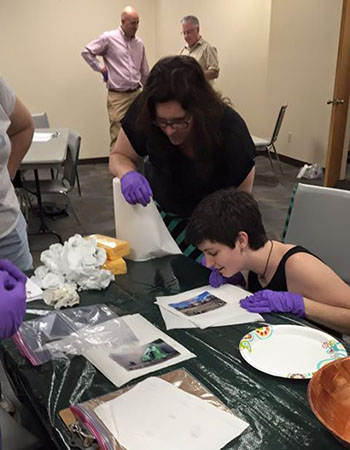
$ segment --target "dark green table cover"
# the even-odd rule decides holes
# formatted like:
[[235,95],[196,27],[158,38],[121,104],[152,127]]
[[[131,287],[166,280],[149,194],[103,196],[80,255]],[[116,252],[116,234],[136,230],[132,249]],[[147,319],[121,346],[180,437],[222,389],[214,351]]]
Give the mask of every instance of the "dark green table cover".
[[[102,303],[109,305],[119,315],[140,313],[148,320],[196,354],[196,358],[154,373],[158,374],[183,366],[229,407],[236,415],[249,423],[249,428],[239,437],[227,445],[224,449],[247,450],[274,450],[297,449],[326,450],[343,448],[338,442],[318,421],[311,411],[306,396],[308,380],[285,379],[271,376],[254,369],[243,360],[238,350],[239,342],[243,335],[264,323],[260,322],[231,326],[200,329],[166,331],[158,306],[154,305],[155,296],[175,294],[207,284],[209,270],[182,256],[170,256],[145,262],[128,262],[128,275],[116,276],[116,282],[104,291],[80,292],[81,306]],[[67,432],[58,415],[59,411],[71,405],[117,390],[92,364],[80,356],[67,360],[56,360],[34,368],[17,350],[11,340],[1,342],[5,365],[21,398],[34,408],[58,449],[66,449]],[[288,315],[264,315],[265,323],[313,325]],[[26,319],[34,319],[36,310],[50,309],[41,302],[29,303]]]

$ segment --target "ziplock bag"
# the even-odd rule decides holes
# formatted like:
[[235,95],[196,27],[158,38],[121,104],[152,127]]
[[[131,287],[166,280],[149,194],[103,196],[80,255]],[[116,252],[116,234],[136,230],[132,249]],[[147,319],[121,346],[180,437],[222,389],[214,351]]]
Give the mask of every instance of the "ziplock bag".
[[[117,390],[108,394],[70,407],[58,413],[69,430],[74,423],[80,423],[89,433],[95,437],[99,445],[100,450],[125,450],[125,447],[120,445],[109,430],[98,417],[94,411],[96,407],[121,395],[134,386],[128,386]],[[225,405],[185,369],[178,369],[158,377],[189,393],[227,412],[232,413]]]
[[69,310],[51,312],[45,316],[29,321],[24,322],[17,333],[12,338],[18,349],[34,366],[42,364],[52,359],[68,358],[67,354],[83,354],[86,348],[102,347],[110,346],[112,347],[137,341],[136,337],[127,325],[109,308],[105,305],[93,305]]

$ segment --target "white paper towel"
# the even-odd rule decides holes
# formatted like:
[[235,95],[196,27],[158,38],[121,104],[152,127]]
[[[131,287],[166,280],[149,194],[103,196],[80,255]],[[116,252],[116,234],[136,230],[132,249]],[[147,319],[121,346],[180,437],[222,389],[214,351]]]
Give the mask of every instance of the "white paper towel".
[[126,258],[136,261],[143,261],[171,254],[181,254],[180,249],[166,227],[153,201],[145,207],[141,205],[131,205],[126,202],[121,192],[120,181],[118,178],[113,178],[113,193],[116,234],[117,238],[128,242],[131,250],[130,255]]

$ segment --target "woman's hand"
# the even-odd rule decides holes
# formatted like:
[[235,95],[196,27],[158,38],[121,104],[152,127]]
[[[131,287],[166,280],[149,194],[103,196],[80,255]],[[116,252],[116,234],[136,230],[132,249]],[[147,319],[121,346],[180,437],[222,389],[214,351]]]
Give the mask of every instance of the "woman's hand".
[[152,194],[151,188],[146,178],[142,175],[136,171],[131,171],[123,175],[121,179],[121,190],[124,197],[127,202],[131,204],[140,204],[145,206],[150,202]]
[[25,287],[27,279],[24,274],[17,269],[13,264],[5,260],[0,260],[0,338],[3,339],[10,337],[18,330],[24,318],[26,310],[26,289]]
[[[238,285],[244,288],[245,288],[246,284],[245,280],[241,272],[239,272],[230,277],[227,278],[220,274],[220,273],[217,269],[210,267],[211,273],[209,277],[209,283],[212,287],[217,288],[224,284],[227,284]],[[206,266],[206,262],[205,255],[203,255],[200,261],[201,265]]]
[[301,317],[305,317],[305,309],[303,295],[286,292],[272,291],[267,289],[259,291],[252,295],[245,298],[240,301],[241,306],[251,312],[260,313],[280,312],[291,313]]

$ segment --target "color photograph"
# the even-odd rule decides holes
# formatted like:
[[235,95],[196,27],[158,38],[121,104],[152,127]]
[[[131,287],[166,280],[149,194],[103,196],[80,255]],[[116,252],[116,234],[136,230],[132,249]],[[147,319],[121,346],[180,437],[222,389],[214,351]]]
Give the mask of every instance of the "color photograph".
[[169,306],[184,314],[188,316],[192,316],[201,314],[218,309],[225,305],[226,302],[207,291],[206,291],[186,301],[182,301],[177,303],[169,303]]
[[119,352],[109,354],[110,358],[116,362],[126,370],[130,371],[144,368],[158,364],[175,357],[180,354],[172,347],[161,339],[157,339],[156,341],[141,345],[137,343],[123,348]]

